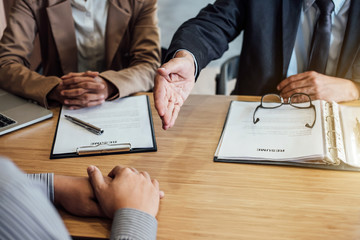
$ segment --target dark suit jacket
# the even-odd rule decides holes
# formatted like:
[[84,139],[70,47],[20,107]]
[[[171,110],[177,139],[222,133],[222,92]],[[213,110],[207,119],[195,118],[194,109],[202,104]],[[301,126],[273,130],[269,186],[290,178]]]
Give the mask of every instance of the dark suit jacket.
[[[8,27],[5,31],[0,43],[0,88],[24,97],[32,99],[47,107],[47,94],[62,81],[59,77],[70,72],[77,72],[77,49],[74,24],[70,0],[18,0],[14,5],[9,18]],[[105,57],[107,71],[100,73],[101,77],[113,83],[118,88],[120,98],[139,91],[147,91],[152,89],[154,76],[160,61],[160,50],[159,31],[157,25],[157,7],[156,0],[109,0],[109,7],[106,27],[105,44]],[[29,69],[29,56],[33,49],[33,43],[37,32],[40,40],[43,69],[43,76]]]
[[[197,17],[186,22],[176,31],[169,49],[167,58],[168,60],[177,49],[187,49],[195,55],[200,69],[204,68],[211,60],[218,58],[228,49],[228,43],[244,31],[242,50],[240,56],[238,78],[233,94],[252,95],[261,95],[271,92],[276,92],[276,85],[284,79],[286,75],[295,41],[303,0],[218,0],[213,5],[209,5],[199,12]],[[360,1],[352,0],[349,13],[347,27],[339,61],[336,76],[349,79],[360,79],[360,54],[359,50],[360,42]]]

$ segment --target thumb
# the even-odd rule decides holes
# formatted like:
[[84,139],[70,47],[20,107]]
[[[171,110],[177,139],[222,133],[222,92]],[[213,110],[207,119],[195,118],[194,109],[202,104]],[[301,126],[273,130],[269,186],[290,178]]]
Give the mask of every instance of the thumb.
[[169,71],[166,67],[165,69],[166,66],[163,66],[157,69],[157,73],[163,77],[168,78],[168,77],[170,74],[171,73],[170,70]]
[[157,73],[164,77],[167,76],[168,76],[172,73],[177,73],[183,69],[184,68],[184,64],[182,60],[183,59],[176,59],[172,58],[174,59],[169,59],[171,60],[165,63],[159,68],[158,69]]
[[92,165],[87,168],[87,171],[91,185],[92,185],[95,192],[96,192],[105,185],[105,182],[102,174],[100,170],[95,166]]
[[192,56],[190,60],[188,57],[175,57],[162,65],[160,68],[160,73],[158,70],[158,73],[162,75],[165,74],[177,74],[185,78],[192,76],[194,76],[195,68],[195,63]]

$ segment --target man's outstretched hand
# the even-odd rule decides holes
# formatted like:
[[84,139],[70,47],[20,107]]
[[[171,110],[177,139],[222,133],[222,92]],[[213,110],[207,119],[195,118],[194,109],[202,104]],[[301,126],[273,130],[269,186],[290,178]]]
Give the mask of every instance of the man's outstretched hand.
[[176,118],[177,118],[181,107],[189,95],[195,83],[195,78],[194,74],[195,70],[194,60],[191,54],[186,51],[179,51],[173,59],[164,64],[157,70],[157,74],[155,80],[154,95],[155,107],[162,120],[163,128],[165,130],[174,126]]

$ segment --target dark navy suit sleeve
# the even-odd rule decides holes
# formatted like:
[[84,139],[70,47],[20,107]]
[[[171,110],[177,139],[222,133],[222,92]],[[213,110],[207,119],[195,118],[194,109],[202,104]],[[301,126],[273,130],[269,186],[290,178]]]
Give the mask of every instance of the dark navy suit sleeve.
[[245,9],[243,1],[237,0],[217,0],[214,4],[210,4],[201,10],[198,15],[182,24],[175,34],[170,45],[165,61],[168,61],[173,55],[176,50],[181,49],[185,49],[193,53],[197,61],[199,69],[200,70],[206,66],[211,60],[219,58],[228,48],[228,43],[238,36],[241,32],[244,26],[244,9]]

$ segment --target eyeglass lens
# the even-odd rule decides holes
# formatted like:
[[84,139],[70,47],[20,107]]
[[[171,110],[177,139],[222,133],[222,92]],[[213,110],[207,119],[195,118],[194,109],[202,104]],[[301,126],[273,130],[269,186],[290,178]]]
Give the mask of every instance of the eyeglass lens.
[[280,107],[283,103],[283,99],[277,94],[267,94],[263,96],[261,100],[261,104],[263,108],[275,108]]
[[302,93],[296,93],[292,95],[289,100],[289,104],[293,106],[293,107],[300,108],[310,108],[311,106],[311,99],[309,95]]

